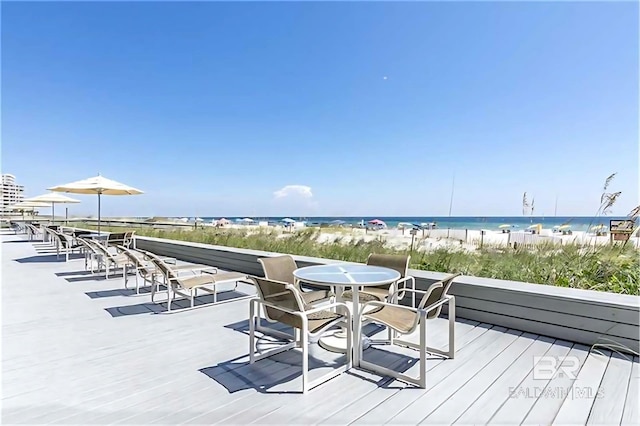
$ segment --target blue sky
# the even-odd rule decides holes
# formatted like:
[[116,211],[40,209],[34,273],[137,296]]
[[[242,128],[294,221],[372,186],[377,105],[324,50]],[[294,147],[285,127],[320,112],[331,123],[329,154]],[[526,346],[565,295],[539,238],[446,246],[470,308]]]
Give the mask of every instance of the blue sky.
[[[602,183],[610,173],[619,172],[610,189],[624,192],[612,213],[625,214],[638,203],[638,4],[597,2],[369,3],[2,3],[2,171],[15,174],[32,197],[48,187],[100,174],[145,190],[144,196],[103,198],[103,215],[181,216],[447,215],[453,174],[456,182],[452,215],[520,215],[523,191],[535,198],[536,214],[552,215],[557,195],[559,215],[592,215],[597,210]],[[78,196],[84,203],[70,207],[71,214],[95,214],[95,197]]]

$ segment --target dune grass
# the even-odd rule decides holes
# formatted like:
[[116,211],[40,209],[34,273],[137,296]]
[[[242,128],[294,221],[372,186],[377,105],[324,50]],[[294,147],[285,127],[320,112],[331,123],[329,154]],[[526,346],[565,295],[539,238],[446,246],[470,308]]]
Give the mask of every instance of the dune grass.
[[[534,249],[528,248],[485,247],[472,253],[448,248],[442,248],[427,252],[412,252],[412,268],[440,272],[461,272],[466,275],[576,288],[635,295],[639,295],[640,269],[639,251],[630,246],[617,245],[611,246],[583,247],[574,245],[552,246],[542,245]],[[364,262],[370,253],[408,253],[387,247],[381,239],[370,241],[359,240],[345,243],[339,235],[334,240],[323,243],[315,241],[320,231],[316,229],[306,229],[282,236],[280,232],[273,230],[255,230],[207,228],[202,229],[164,229],[134,228],[137,235],[202,243],[356,262]],[[123,232],[125,227],[103,228],[104,231]],[[85,224],[77,224],[78,227],[91,228]]]

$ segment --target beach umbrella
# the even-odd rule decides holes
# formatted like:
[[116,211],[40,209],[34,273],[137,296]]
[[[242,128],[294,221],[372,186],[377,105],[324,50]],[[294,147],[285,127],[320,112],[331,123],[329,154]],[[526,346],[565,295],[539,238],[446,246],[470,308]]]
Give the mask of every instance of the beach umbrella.
[[503,229],[510,228],[513,226],[509,224],[501,224],[503,225],[499,225],[498,228]]
[[8,209],[21,212],[23,221],[24,221],[24,211],[33,211],[38,208],[46,208],[50,207],[47,203],[22,201],[8,207]]
[[567,229],[571,227],[571,225],[566,224],[564,225],[558,226],[558,229],[561,230]]
[[136,195],[144,193],[141,190],[131,187],[119,182],[105,178],[98,174],[98,176],[53,187],[48,189],[52,191],[79,194],[97,194],[98,198],[98,232],[100,232],[101,222],[101,195]]
[[341,225],[346,223],[345,221],[341,220],[332,220],[334,221],[330,221],[329,223],[335,225]]
[[66,196],[61,194],[52,192],[53,193],[49,193],[25,199],[24,201],[29,202],[33,202],[50,203],[52,210],[51,219],[53,223],[55,216],[55,204],[61,204],[80,203],[80,201]]
[[282,222],[289,223],[295,223],[295,220],[294,220],[290,218],[285,218],[281,220]]
[[606,225],[602,224],[600,224],[591,227],[591,230],[602,230],[607,228]]

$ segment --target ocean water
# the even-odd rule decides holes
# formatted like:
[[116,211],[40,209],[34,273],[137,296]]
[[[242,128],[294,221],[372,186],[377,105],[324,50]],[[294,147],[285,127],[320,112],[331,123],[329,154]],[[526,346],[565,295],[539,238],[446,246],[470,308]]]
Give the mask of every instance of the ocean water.
[[[567,224],[575,231],[588,231],[592,226],[603,224],[608,228],[610,220],[616,220],[627,219],[623,217],[602,216],[598,217],[579,217],[557,216],[547,217],[535,216],[531,217],[527,216],[478,217],[441,217],[435,216],[413,217],[380,217],[365,216],[361,217],[308,217],[304,218],[296,217],[290,217],[297,221],[303,221],[310,225],[317,225],[339,220],[344,221],[346,225],[357,225],[362,221],[367,222],[374,219],[383,220],[389,228],[395,228],[401,221],[415,224],[428,223],[436,223],[436,228],[443,229],[493,229],[497,230],[500,225],[507,224],[512,225],[512,230],[523,230],[535,224],[541,224],[543,228],[550,228]],[[284,217],[252,217],[256,221],[280,222]],[[207,223],[220,217],[201,217]],[[227,217],[231,222],[242,218]]]

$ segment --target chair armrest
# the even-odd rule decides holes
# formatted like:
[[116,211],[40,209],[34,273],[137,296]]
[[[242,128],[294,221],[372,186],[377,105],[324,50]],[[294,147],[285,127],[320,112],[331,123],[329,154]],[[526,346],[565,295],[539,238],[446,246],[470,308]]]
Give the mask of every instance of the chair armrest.
[[427,294],[427,291],[415,289],[410,289],[405,287],[402,289],[397,289],[392,295],[392,296],[396,296],[398,293],[403,292],[413,293],[422,294]]
[[433,310],[454,299],[454,296],[449,295],[445,295],[445,299],[441,299],[434,303],[422,309],[427,313]]
[[419,314],[420,309],[415,308],[408,306],[391,303],[387,302],[377,301],[370,301],[363,304],[360,309],[360,316],[366,315],[365,310],[366,307],[370,306],[385,307],[385,306],[392,307],[399,307]]

